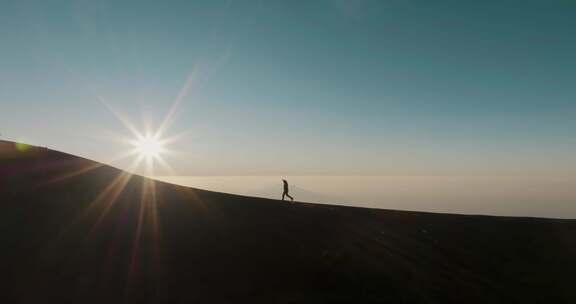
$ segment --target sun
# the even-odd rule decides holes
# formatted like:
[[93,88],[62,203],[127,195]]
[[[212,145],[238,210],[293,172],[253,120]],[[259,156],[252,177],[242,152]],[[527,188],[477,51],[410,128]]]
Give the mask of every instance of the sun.
[[139,156],[150,159],[151,158],[155,159],[160,157],[165,150],[162,141],[157,136],[145,135],[147,136],[142,136],[135,140],[133,144],[134,144],[136,152]]
[[174,152],[166,148],[176,137],[164,138],[160,132],[141,133],[134,129],[134,136],[132,140],[125,140],[133,147],[126,156],[135,156],[133,163],[128,171],[132,171],[139,167],[144,170],[144,174],[149,175],[154,175],[155,173],[156,164],[161,165],[164,170],[168,170],[168,172],[173,172],[172,168],[168,165],[164,158]]
[[173,117],[177,107],[173,105],[169,112],[159,124],[154,123],[149,117],[142,120],[142,125],[138,126],[127,117],[113,109],[113,108],[103,101],[108,108],[126,128],[130,136],[116,134],[115,132],[110,132],[116,141],[131,147],[123,153],[115,157],[111,162],[120,161],[127,158],[132,158],[132,162],[128,166],[123,169],[129,172],[140,174],[147,176],[154,176],[159,173],[173,175],[175,171],[165,159],[179,155],[178,151],[173,150],[172,145],[190,133],[183,131],[175,134],[169,135],[167,131],[172,123]]

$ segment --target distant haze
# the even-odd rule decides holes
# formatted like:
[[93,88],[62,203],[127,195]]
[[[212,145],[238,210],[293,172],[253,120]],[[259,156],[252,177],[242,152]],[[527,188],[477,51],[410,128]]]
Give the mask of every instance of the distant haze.
[[[467,176],[285,176],[291,186],[290,191],[297,201],[303,201],[380,208],[454,213],[569,218],[576,218],[576,178],[564,177],[481,176]],[[157,179],[178,184],[210,190],[246,195],[280,199],[282,192],[281,176],[164,176]]]

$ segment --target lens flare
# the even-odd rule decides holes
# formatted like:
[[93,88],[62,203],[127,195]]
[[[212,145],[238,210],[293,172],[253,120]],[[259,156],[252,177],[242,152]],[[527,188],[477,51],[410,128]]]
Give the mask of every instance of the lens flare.
[[141,156],[147,158],[156,158],[160,157],[162,153],[165,150],[162,141],[158,138],[154,136],[145,136],[140,138],[134,142],[134,145],[137,153]]

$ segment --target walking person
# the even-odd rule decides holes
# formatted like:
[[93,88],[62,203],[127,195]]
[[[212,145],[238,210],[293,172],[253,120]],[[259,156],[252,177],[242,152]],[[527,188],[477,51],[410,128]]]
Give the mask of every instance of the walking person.
[[286,196],[287,197],[290,198],[291,201],[294,201],[293,197],[289,195],[289,191],[288,182],[284,179],[282,179],[283,183],[283,188],[282,201],[284,201]]

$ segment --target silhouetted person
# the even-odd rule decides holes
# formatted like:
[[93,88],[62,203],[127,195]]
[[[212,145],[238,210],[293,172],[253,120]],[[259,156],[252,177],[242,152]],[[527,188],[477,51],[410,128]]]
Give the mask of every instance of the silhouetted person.
[[294,200],[293,197],[288,194],[289,190],[288,183],[287,181],[283,179],[283,189],[282,200],[284,201],[286,195],[292,201]]

